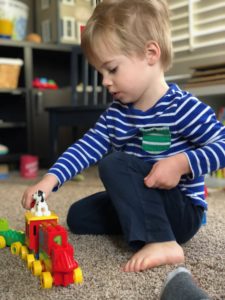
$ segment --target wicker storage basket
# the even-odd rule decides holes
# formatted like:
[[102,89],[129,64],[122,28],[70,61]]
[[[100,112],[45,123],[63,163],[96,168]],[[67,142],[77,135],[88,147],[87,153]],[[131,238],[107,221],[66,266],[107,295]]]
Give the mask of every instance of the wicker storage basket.
[[4,58],[0,58],[0,88],[3,89],[14,89],[18,87],[18,81],[20,73],[21,67],[23,65],[23,61],[20,59],[14,59]]

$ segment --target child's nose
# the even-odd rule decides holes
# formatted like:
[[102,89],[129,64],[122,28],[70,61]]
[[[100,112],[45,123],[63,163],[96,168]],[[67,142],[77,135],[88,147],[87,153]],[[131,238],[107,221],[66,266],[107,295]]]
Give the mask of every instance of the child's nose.
[[112,82],[108,77],[104,76],[102,80],[102,85],[108,88],[108,87],[112,85]]

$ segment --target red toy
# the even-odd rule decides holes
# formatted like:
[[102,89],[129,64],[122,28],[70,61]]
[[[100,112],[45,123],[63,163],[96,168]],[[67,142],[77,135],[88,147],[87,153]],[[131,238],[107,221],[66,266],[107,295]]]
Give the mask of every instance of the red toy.
[[[20,255],[23,259],[27,261],[27,265],[35,276],[40,276],[42,288],[50,288],[54,285],[68,286],[69,284],[76,283],[83,283],[83,277],[82,272],[77,262],[74,258],[74,250],[71,244],[69,244],[66,229],[58,224],[58,216],[51,212],[50,216],[43,215],[38,217],[34,212],[28,211],[25,215],[25,224],[26,228],[25,233],[25,245],[22,245],[21,242],[16,242],[11,245],[11,253]],[[44,200],[44,192],[39,191],[34,195],[36,195],[37,202],[41,196]]]
[[58,89],[58,86],[54,80],[49,80],[46,78],[42,77],[40,78],[35,78],[32,83],[32,85],[34,88],[45,89]]

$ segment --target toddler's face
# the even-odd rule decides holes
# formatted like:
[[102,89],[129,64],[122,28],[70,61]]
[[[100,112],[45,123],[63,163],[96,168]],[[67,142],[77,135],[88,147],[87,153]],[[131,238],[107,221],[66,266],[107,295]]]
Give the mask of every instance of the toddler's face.
[[121,53],[113,53],[104,47],[102,47],[98,53],[98,58],[94,64],[94,67],[103,75],[102,83],[108,90],[112,95],[114,99],[116,99],[125,104],[132,103],[138,107],[139,102],[148,101],[148,95],[149,89],[151,85],[151,79],[154,75],[145,57],[136,56],[138,55],[127,56]]

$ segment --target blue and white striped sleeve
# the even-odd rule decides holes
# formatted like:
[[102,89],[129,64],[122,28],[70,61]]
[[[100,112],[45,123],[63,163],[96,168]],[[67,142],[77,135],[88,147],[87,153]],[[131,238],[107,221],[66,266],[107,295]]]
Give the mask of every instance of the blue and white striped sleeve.
[[200,176],[225,167],[225,127],[218,121],[212,108],[201,102],[192,96],[179,111],[179,117],[177,120],[177,125],[181,134],[191,142],[193,149],[185,152],[186,156],[187,156],[192,173],[192,178],[196,178]]
[[108,135],[106,121],[106,111],[100,117],[93,128],[89,129],[84,135],[84,136],[69,147],[57,160],[53,166],[49,169],[48,174],[55,175],[59,183],[58,187],[55,190],[65,182],[69,180],[86,168],[96,163],[109,151],[111,146],[110,141]]

